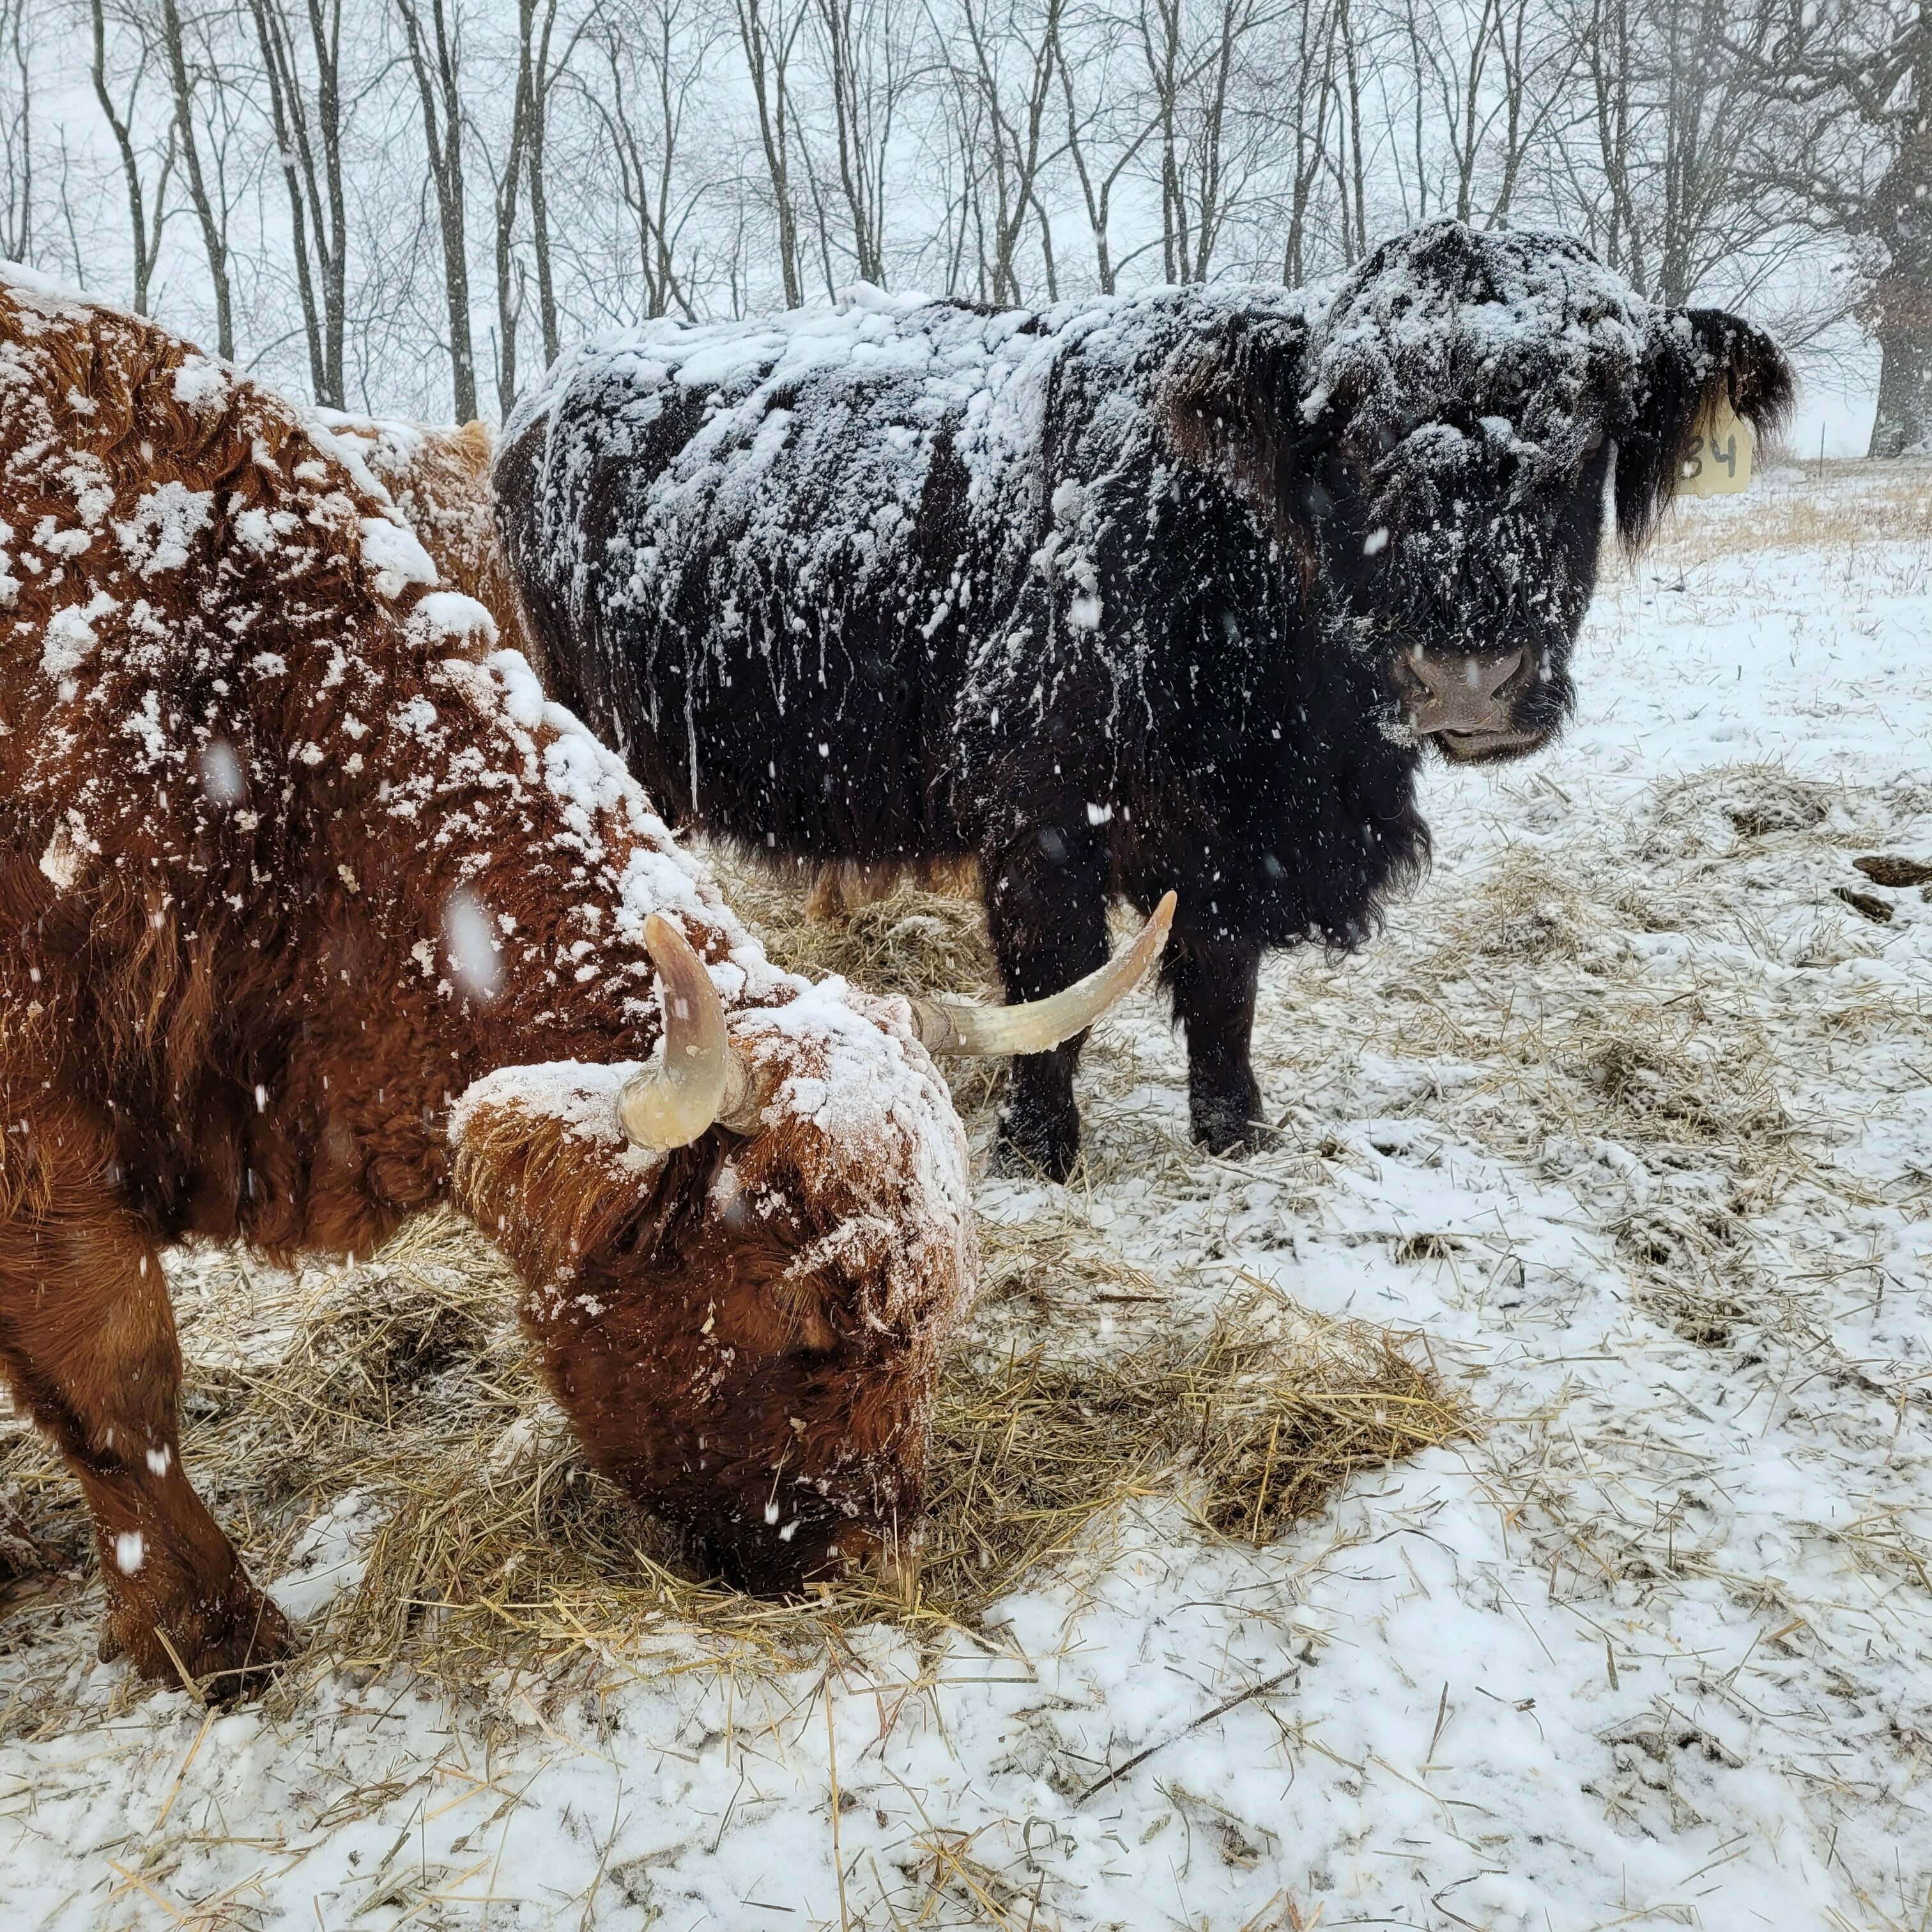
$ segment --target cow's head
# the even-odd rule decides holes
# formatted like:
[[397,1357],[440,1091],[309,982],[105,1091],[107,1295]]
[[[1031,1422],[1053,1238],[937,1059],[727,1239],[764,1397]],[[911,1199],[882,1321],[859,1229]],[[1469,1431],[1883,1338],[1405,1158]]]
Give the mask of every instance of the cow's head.
[[1622,537],[1634,548],[1674,493],[1699,418],[1720,397],[1762,432],[1780,419],[1792,394],[1789,365],[1768,337],[1728,313],[1651,304],[1567,236],[1528,231],[1484,234],[1449,220],[1424,226],[1378,249],[1352,274],[1324,310],[1239,318],[1208,351],[1182,358],[1168,412],[1180,454],[1218,468],[1274,524],[1335,647],[1367,655],[1381,667],[1387,726],[1466,763],[1520,756],[1550,740],[1572,704],[1569,657],[1594,584],[1609,477]]
[[814,1001],[754,1015],[734,1034],[772,1082],[770,1126],[740,1134],[712,1130],[682,1148],[653,1151],[632,1144],[620,1124],[623,1086],[636,1068],[566,1064],[505,1069],[470,1088],[457,1114],[455,1199],[508,1252],[524,1285],[524,1312],[547,1379],[593,1465],[645,1508],[680,1528],[698,1566],[754,1591],[782,1592],[891,1552],[916,1520],[922,1490],[931,1402],[941,1354],[971,1287],[975,1254],[964,1137],[944,1087],[921,1049],[850,1006]]
[[506,1249],[525,1285],[524,1312],[550,1382],[595,1466],[686,1534],[695,1557],[743,1588],[772,1592],[898,1555],[920,1514],[932,1397],[944,1352],[970,1292],[976,1262],[964,1131],[928,1054],[1038,1052],[1082,1031],[1146,972],[1163,946],[1174,907],[1170,894],[1136,940],[1093,975],[1048,999],[992,1009],[796,988],[790,1002],[726,1013],[704,962],[672,922],[652,914],[644,934],[662,978],[664,1052],[644,1066],[568,1063],[502,1068],[469,1088],[453,1116],[456,1204]]

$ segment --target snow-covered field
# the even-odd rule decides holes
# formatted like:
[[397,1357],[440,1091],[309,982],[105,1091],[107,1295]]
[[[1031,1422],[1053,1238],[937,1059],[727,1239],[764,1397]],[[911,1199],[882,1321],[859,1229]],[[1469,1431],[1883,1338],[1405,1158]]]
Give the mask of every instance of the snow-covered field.
[[[566,1694],[520,1674],[448,1690],[400,1673],[312,1672],[295,1702],[210,1717],[178,1693],[130,1697],[121,1669],[87,1660],[91,1589],[0,1611],[0,1926],[348,1926],[1238,1928],[1334,1926],[1922,1928],[1932,1912],[1932,904],[1860,876],[1860,854],[1932,854],[1932,472],[1859,468],[1775,477],[1744,499],[1689,506],[1640,568],[1613,570],[1578,654],[1580,716],[1560,751],[1495,775],[1431,773],[1435,875],[1360,958],[1280,958],[1266,970],[1257,1064],[1285,1126],[1280,1150],[1238,1165],[1186,1147],[1181,1053],[1146,994],[1096,1036],[1082,1088],[1090,1150],[1084,1185],[982,1182],[990,1251],[1038,1232],[1091,1265],[988,1302],[980,1328],[1089,1359],[1204,1325],[1228,1298],[1264,1296],[1416,1330],[1480,1418],[1475,1436],[1352,1482],[1328,1511],[1262,1550],[1214,1539],[1170,1493],[1114,1510],[968,1635],[879,1622],[842,1633],[790,1667],[669,1614],[628,1648],[588,1634]],[[278,1594],[308,1616],[354,1584],[374,1521],[350,1498],[296,1544]],[[1111,1270],[1139,1288],[1101,1302],[1084,1285]],[[1884,923],[1834,896],[1842,887],[1883,902]]]

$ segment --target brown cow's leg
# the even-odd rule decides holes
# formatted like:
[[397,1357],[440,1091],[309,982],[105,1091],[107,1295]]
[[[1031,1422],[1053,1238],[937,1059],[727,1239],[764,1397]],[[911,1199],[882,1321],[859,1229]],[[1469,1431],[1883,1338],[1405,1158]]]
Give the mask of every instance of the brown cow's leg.
[[124,1652],[143,1676],[174,1680],[183,1670],[215,1697],[236,1694],[247,1676],[284,1653],[288,1630],[280,1612],[254,1586],[183,1471],[176,1432],[181,1358],[158,1251],[136,1221],[92,1190],[67,1192],[56,1181],[0,1226],[0,1364],[19,1402],[58,1445],[81,1483],[93,1516],[108,1609],[102,1643],[104,1658]]

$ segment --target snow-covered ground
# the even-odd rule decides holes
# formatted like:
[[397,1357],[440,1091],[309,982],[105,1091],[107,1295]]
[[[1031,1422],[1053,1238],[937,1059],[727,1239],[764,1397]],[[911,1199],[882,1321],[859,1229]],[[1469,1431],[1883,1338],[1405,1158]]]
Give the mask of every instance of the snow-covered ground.
[[[1117,1510],[968,1637],[868,1625],[788,1671],[667,1618],[634,1650],[605,1649],[565,1699],[525,1678],[449,1695],[400,1675],[322,1674],[290,1710],[208,1716],[177,1694],[129,1700],[120,1670],[0,1622],[0,1924],[9,1927],[786,1926],[1249,1928],[1332,1926],[1922,1928],[1932,1911],[1932,904],[1860,876],[1858,854],[1932,854],[1932,475],[1854,468],[1691,506],[1638,569],[1612,573],[1578,655],[1580,717],[1559,752],[1496,774],[1432,772],[1435,875],[1360,958],[1281,958],[1266,970],[1257,1064],[1285,1126],[1279,1150],[1235,1164],[1186,1148],[1182,1055],[1147,994],[1096,1036],[1082,1086],[1090,1150],[1084,1185],[981,1184],[991,1247],[1036,1226],[1158,1298],[1095,1302],[1079,1287],[985,1313],[1072,1355],[1126,1349],[1264,1288],[1312,1310],[1415,1329],[1479,1414],[1478,1434],[1349,1485],[1329,1511],[1262,1550],[1215,1541],[1170,1497]],[[278,1594],[309,1616],[355,1582],[372,1524],[350,1501],[304,1535]],[[65,1670],[62,1727],[45,1736],[49,1672]],[[1841,886],[1884,902],[1884,923],[1834,896]]]

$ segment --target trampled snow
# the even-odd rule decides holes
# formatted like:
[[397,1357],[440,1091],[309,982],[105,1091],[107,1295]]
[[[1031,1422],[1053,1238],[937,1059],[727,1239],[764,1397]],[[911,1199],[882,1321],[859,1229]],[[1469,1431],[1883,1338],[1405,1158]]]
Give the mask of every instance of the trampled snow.
[[[996,1228],[1064,1220],[1084,1251],[1152,1280],[1159,1304],[1100,1305],[1051,1283],[1050,1346],[1106,1353],[1256,1291],[1418,1331],[1481,1417],[1478,1438],[1353,1481],[1328,1512],[1259,1551],[1216,1541],[1172,1500],[1117,1514],[996,1610],[985,1631],[917,1644],[889,1622],[793,1674],[742,1670],[701,1631],[666,1620],[644,1652],[599,1656],[596,1692],[557,1702],[527,1681],[447,1702],[411,1682],[330,1677],[291,1718],[205,1714],[174,1693],[121,1703],[122,1666],[74,1668],[68,1727],[37,1741],[0,1724],[0,1921],[57,1931],[121,1925],[754,1927],[1277,1928],[1918,1927],[1932,1900],[1932,1520],[1927,1246],[1932,910],[1915,890],[1882,892],[1882,922],[1837,896],[1869,890],[1851,859],[1883,850],[1932,858],[1932,541],[1859,535],[1868,496],[1929,479],[1856,470],[1821,484],[1786,471],[1738,500],[1685,506],[1660,550],[1602,592],[1577,656],[1580,717],[1558,749],[1504,770],[1431,774],[1435,875],[1357,961],[1280,957],[1265,969],[1256,1064],[1285,1144],[1240,1163],[1187,1149],[1183,1056],[1149,994],[1097,1032],[1082,1079],[1090,1175],[1084,1189],[982,1180],[979,1208]],[[302,1616],[353,1584],[374,1525],[353,1494],[317,1520],[274,1588]],[[31,1644],[0,1655],[0,1714],[46,1665]]]

